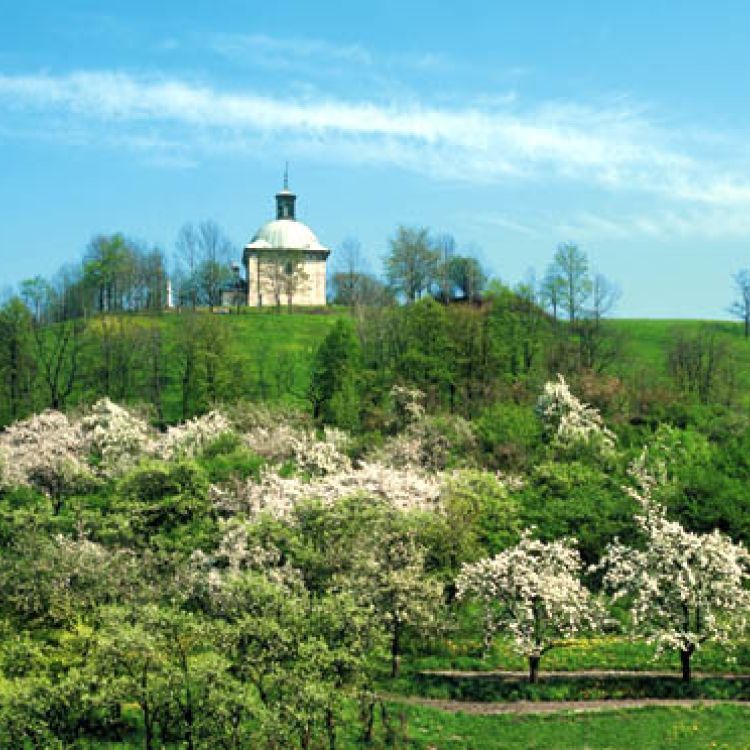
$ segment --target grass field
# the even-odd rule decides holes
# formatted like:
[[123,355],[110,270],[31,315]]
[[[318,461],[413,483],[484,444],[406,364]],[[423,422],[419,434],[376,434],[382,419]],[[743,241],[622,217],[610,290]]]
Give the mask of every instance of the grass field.
[[[564,712],[547,715],[483,716],[444,712],[438,709],[392,704],[390,709],[395,735],[390,745],[381,738],[372,745],[373,749],[392,747],[404,750],[635,750],[744,750],[750,747],[750,706],[718,705],[689,708],[669,707],[610,710],[588,713]],[[91,741],[82,747],[92,750],[139,750],[144,746],[141,737],[135,734],[124,742]],[[355,727],[344,727],[338,750],[353,750],[364,747],[357,739]]]
[[[638,639],[632,640],[619,635],[596,638],[573,640],[548,652],[542,660],[541,671],[562,671],[594,669],[658,671],[673,672],[676,676],[680,674],[679,655],[674,651],[664,651],[657,658],[654,647]],[[500,640],[495,643],[491,654],[485,660],[478,655],[480,644],[475,640],[450,642],[450,651],[441,654],[414,658],[410,663],[414,670],[443,670],[447,669],[481,671],[486,670],[526,670],[526,662],[512,650],[508,644]],[[750,641],[738,641],[732,649],[709,642],[696,652],[692,660],[693,670],[717,673],[728,672],[750,674]]]

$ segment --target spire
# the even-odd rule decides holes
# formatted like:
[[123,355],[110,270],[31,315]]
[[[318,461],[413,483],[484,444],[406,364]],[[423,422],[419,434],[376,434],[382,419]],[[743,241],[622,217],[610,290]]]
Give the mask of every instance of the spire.
[[276,220],[283,219],[295,220],[295,206],[296,196],[293,192],[289,190],[288,183],[288,160],[285,165],[283,188],[280,192],[276,194],[277,210]]

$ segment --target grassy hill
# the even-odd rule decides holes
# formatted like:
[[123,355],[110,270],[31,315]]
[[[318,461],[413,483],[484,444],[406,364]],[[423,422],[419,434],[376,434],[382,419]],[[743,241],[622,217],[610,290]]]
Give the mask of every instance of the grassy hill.
[[[150,331],[160,331],[163,360],[160,366],[164,417],[169,423],[181,419],[186,347],[192,335],[202,336],[201,350],[216,344],[215,350],[195,366],[203,369],[201,377],[205,380],[211,357],[219,364],[219,399],[229,401],[244,398],[304,405],[312,358],[317,347],[337,320],[349,314],[345,307],[297,311],[243,310],[240,314],[200,312],[194,316],[173,313],[158,315],[126,315],[113,319],[92,318],[88,323],[73,392],[67,402],[68,406],[93,400],[106,391],[117,401],[152,401],[152,375],[147,352]],[[605,321],[611,353],[604,372],[622,379],[633,393],[658,392],[675,393],[675,381],[668,367],[669,356],[680,346],[686,371],[709,368],[716,379],[722,379],[722,395],[712,395],[712,399],[750,406],[750,342],[744,339],[741,324],[728,321],[622,319]],[[104,358],[109,356],[119,369],[122,388],[102,389]],[[101,327],[114,320],[107,343]],[[433,332],[416,329],[416,337],[428,339]],[[39,406],[44,406],[43,385],[39,383]],[[203,407],[211,399],[203,392]],[[534,380],[546,377],[546,370]],[[201,411],[200,403],[191,411]]]

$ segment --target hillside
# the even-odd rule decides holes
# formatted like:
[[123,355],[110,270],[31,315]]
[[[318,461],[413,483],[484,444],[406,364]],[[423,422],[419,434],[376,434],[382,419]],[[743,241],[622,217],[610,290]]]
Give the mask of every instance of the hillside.
[[[639,411],[654,403],[660,406],[680,400],[748,406],[750,389],[750,343],[743,338],[741,324],[727,321],[616,319],[605,321],[589,340],[568,334],[563,324],[554,327],[542,311],[525,309],[511,296],[483,309],[459,305],[444,308],[433,303],[373,312],[365,318],[366,382],[377,382],[381,396],[392,382],[409,383],[432,392],[430,410],[456,409],[472,415],[496,400],[532,398],[544,380],[561,372],[573,378],[588,371],[620,380],[620,390]],[[15,412],[0,400],[0,421],[5,422],[54,404],[45,372],[60,365],[60,385],[72,371],[71,389],[57,404],[68,409],[106,395],[124,404],[151,403],[158,421],[172,423],[205,411],[214,403],[250,399],[308,407],[310,367],[314,353],[336,322],[350,317],[345,307],[292,312],[245,310],[241,313],[133,314],[102,316],[50,326],[43,332],[44,356],[30,330],[19,336],[18,348],[23,352],[16,381],[28,383],[26,395],[21,391]],[[76,334],[56,363],[64,332]],[[606,410],[609,405],[597,397],[595,387],[586,393]],[[10,369],[6,389],[12,385]]]

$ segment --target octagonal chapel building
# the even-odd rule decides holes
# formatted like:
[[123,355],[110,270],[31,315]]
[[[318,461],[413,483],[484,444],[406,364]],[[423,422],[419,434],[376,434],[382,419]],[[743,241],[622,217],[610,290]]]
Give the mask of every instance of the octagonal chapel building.
[[288,187],[288,179],[285,174],[283,189],[276,194],[276,218],[260,227],[250,242],[244,247],[243,262],[245,274],[246,305],[255,307],[275,305],[278,297],[281,303],[288,304],[290,294],[294,305],[322,306],[326,304],[326,267],[330,249],[322,245],[312,230],[296,218],[296,196]]

